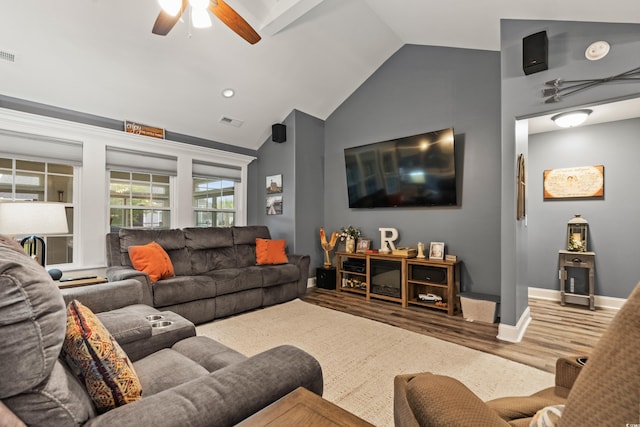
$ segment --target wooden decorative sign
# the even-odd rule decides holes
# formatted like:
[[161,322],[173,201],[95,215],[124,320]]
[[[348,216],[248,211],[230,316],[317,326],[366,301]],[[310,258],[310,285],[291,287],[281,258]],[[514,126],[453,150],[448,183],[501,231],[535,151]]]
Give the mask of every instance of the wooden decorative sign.
[[604,166],[603,165],[593,166],[544,170],[544,199],[595,198],[604,198]]
[[162,128],[154,127],[130,121],[125,121],[125,132],[140,135],[162,139],[166,138],[165,137],[165,130]]

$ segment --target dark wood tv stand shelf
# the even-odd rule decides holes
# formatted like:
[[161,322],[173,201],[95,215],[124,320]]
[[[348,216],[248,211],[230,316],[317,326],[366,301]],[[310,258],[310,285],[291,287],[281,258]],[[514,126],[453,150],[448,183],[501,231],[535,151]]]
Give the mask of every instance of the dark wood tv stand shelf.
[[[424,307],[446,312],[449,316],[459,311],[460,306],[458,293],[460,288],[460,262],[456,262],[413,258],[390,254],[370,253],[358,253],[336,252],[337,261],[336,290],[361,294],[368,300],[374,298],[399,303],[404,307],[411,305]],[[440,296],[443,304],[419,300],[418,294],[432,294]],[[371,283],[379,279],[380,283]],[[387,282],[393,286],[386,286]]]

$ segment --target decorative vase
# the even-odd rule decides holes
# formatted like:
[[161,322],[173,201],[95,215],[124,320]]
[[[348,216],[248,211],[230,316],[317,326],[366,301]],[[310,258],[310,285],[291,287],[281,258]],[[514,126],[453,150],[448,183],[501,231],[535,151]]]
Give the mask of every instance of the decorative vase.
[[347,253],[354,253],[355,251],[355,239],[351,237],[347,237],[345,245],[345,249]]

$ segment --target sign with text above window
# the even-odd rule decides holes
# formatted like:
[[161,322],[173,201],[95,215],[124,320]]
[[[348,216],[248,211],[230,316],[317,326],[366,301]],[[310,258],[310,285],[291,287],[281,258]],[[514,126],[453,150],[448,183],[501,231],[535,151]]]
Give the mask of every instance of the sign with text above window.
[[166,138],[165,137],[165,130],[162,128],[154,127],[138,123],[131,121],[125,121],[125,132],[140,135],[162,139]]

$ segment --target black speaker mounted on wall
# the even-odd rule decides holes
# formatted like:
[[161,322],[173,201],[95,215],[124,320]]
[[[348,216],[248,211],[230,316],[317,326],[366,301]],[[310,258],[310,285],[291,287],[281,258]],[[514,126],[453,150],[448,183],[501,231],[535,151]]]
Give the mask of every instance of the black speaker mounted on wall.
[[282,143],[286,141],[286,125],[282,124],[273,124],[272,127],[272,140],[277,143]]
[[525,75],[529,75],[535,73],[549,69],[548,68],[548,40],[546,31],[542,31],[523,38],[523,70]]

